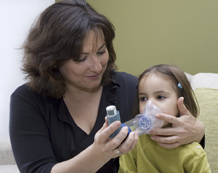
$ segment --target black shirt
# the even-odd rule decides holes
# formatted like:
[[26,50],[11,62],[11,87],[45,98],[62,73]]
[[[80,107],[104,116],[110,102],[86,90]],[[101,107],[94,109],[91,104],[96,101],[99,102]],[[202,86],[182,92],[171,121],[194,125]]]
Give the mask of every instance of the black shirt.
[[[26,85],[19,86],[11,96],[10,111],[10,135],[12,147],[16,162],[20,171],[23,173],[28,172],[28,173],[33,172],[35,173],[40,172],[50,172],[52,167],[57,163],[73,158],[75,156],[92,144],[94,140],[94,136],[98,130],[102,127],[106,113],[106,106],[114,104],[120,112],[122,122],[127,121],[131,116],[136,94],[138,80],[136,77],[126,73],[120,72],[113,72],[112,79],[113,82],[108,86],[103,87],[103,89],[97,118],[94,126],[90,134],[88,135],[81,129],[76,124],[70,115],[68,110],[62,98],[58,99],[52,98],[45,98],[29,89]],[[100,169],[97,173],[106,173],[117,172],[118,166],[118,159],[112,159]]]

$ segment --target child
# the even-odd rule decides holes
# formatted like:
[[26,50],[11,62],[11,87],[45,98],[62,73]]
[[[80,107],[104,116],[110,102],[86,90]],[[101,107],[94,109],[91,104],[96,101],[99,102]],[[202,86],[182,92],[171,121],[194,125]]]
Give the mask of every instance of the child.
[[[174,149],[167,149],[162,147],[155,141],[151,140],[150,135],[146,134],[140,136],[138,142],[136,146],[133,150],[126,154],[120,157],[120,164],[119,173],[135,173],[133,172],[142,173],[176,173],[185,173],[183,172],[192,173],[209,173],[211,172],[209,164],[207,160],[206,154],[201,145],[196,142],[189,144],[180,146]],[[158,107],[164,114],[168,114],[173,115],[179,117],[179,111],[177,106],[177,102],[182,101],[191,114],[196,117],[198,114],[198,107],[192,90],[189,82],[186,76],[183,71],[176,67],[171,65],[157,65],[149,68],[142,73],[139,78],[137,106],[138,113],[142,113],[145,107],[145,103],[149,100]],[[172,125],[164,121],[163,129]]]

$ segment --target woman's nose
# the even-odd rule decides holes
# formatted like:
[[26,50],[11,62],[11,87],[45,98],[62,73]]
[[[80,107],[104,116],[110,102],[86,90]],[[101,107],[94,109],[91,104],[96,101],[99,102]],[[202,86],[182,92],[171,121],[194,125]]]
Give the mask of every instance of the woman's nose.
[[100,72],[102,69],[102,65],[100,60],[97,56],[93,56],[91,59],[91,65],[90,70],[94,72]]

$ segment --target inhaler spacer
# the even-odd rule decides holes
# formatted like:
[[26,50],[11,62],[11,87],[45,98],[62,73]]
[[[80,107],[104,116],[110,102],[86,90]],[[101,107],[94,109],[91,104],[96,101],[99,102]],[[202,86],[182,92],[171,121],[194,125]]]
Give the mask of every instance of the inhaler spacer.
[[[132,131],[138,131],[140,135],[149,133],[153,128],[160,128],[163,126],[164,122],[163,120],[156,119],[155,116],[157,113],[161,113],[161,110],[149,100],[146,103],[143,113],[137,115],[132,119],[124,123],[121,123],[121,126],[109,137],[112,138],[120,131],[122,127],[127,126],[129,130],[129,134]],[[115,106],[111,105],[113,106],[109,106],[106,108],[108,123],[110,124],[115,121],[120,121],[120,115],[118,110],[116,110],[116,106]]]
[[154,128],[160,128],[163,126],[164,122],[165,121],[155,118],[156,113],[157,114],[162,112],[161,111],[157,106],[152,103],[152,101],[148,100],[146,103],[145,108],[143,112],[143,113],[137,115],[132,119],[124,123],[125,125],[129,127],[131,131],[136,131],[136,129],[139,133],[139,136],[143,134],[147,134],[148,133]]

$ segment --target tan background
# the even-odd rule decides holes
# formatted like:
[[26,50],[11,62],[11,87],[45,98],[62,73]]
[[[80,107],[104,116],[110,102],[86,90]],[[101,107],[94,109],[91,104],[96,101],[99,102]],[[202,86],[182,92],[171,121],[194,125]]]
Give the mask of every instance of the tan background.
[[116,63],[120,71],[125,71],[137,76],[145,69],[152,65],[163,63],[173,64],[178,66],[188,73],[193,74],[200,72],[211,72],[218,73],[218,0],[87,0],[97,11],[107,16],[114,25],[116,29],[116,36],[114,44],[117,55],[117,61]]

